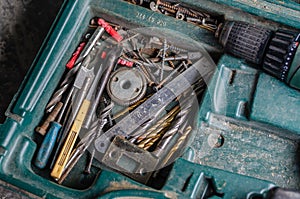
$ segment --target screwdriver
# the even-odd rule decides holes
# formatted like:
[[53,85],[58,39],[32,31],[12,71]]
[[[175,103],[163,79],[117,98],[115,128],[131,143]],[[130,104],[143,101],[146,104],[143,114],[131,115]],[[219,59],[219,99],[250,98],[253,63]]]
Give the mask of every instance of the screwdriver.
[[[59,116],[57,120],[57,122],[53,121],[50,123],[50,127],[49,130],[44,138],[44,139],[40,147],[36,158],[34,163],[36,167],[37,167],[40,169],[44,169],[46,166],[53,149],[56,142],[57,137],[60,130],[62,126],[60,123],[62,116],[64,113],[64,111],[61,111]],[[57,102],[59,103],[55,106],[60,106],[60,107],[64,104],[61,102]]]
[[41,145],[36,158],[35,161],[35,166],[36,166],[41,169],[45,168],[49,159],[50,155],[51,155],[56,142],[59,139],[60,135],[60,131],[62,127],[61,122],[62,118],[65,113],[70,101],[71,101],[71,97],[73,92],[73,86],[72,88],[69,92],[69,93],[64,102],[65,103],[59,102],[58,102],[54,109],[58,107],[60,107],[58,113],[59,111],[59,114],[56,122],[54,121],[50,122],[50,127]]

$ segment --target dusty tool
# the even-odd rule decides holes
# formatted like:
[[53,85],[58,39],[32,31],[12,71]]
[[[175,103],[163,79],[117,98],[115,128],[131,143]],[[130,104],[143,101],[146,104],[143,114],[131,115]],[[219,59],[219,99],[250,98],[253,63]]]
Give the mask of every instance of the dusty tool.
[[[65,142],[64,143],[62,150],[59,155],[55,165],[51,173],[51,176],[56,179],[59,179],[63,171],[63,169],[70,155],[70,153],[75,143],[75,142],[80,130],[87,111],[90,104],[90,98],[87,97],[87,99],[85,99],[80,107],[78,114],[77,114],[74,122],[71,129],[68,134]],[[87,81],[91,81],[88,78]]]

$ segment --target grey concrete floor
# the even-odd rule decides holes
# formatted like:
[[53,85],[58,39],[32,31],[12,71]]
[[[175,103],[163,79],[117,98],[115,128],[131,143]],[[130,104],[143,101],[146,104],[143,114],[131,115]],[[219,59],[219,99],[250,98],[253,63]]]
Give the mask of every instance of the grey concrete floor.
[[[9,104],[20,85],[41,45],[48,31],[58,12],[63,0],[55,0],[57,1],[47,0],[42,1],[34,0],[0,0],[0,78],[0,124],[5,120],[4,114]],[[8,190],[0,186],[0,199],[5,198],[26,198],[18,194]]]

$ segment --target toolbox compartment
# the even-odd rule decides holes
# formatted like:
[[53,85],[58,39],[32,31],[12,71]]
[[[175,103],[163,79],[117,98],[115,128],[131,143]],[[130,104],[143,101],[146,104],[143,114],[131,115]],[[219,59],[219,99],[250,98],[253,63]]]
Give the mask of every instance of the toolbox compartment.
[[[114,197],[175,198],[199,198],[205,191],[205,186],[213,189],[214,195],[210,198],[265,198],[269,190],[277,186],[287,188],[300,189],[299,139],[300,135],[299,91],[290,88],[278,80],[253,68],[242,60],[223,53],[221,45],[210,32],[199,27],[121,0],[108,1],[102,0],[78,1],[65,1],[58,16],[23,83],[7,110],[7,119],[0,127],[0,179],[28,192],[29,197],[54,198],[110,198]],[[74,172],[68,181],[68,186],[59,185],[50,178],[49,171],[36,169],[32,164],[40,139],[34,131],[42,119],[45,107],[63,75],[66,64],[76,48],[92,17],[101,17],[114,23],[125,24],[127,28],[150,27],[159,27],[179,32],[201,43],[214,60],[217,66],[204,97],[199,106],[198,126],[195,137],[185,154],[175,162],[169,170],[164,182],[157,188],[152,183],[152,188],[113,171],[104,170],[84,179],[78,179],[77,175],[82,169]],[[183,0],[187,5],[213,13],[226,19],[244,21],[274,30],[278,28],[300,29],[300,5],[292,1],[260,0],[254,1],[198,0],[200,1]],[[221,139],[221,146],[215,147],[207,140],[215,139],[214,135]],[[230,80],[233,70],[235,74],[234,80]]]

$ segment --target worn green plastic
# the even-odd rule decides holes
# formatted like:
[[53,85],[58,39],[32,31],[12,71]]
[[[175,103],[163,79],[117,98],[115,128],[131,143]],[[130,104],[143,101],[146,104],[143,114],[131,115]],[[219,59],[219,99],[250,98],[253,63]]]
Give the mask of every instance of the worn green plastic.
[[[223,54],[221,47],[210,32],[193,25],[120,0],[79,0],[65,2],[29,72],[7,111],[7,119],[0,127],[0,179],[26,191],[31,197],[56,198],[110,198],[115,197],[174,198],[198,198],[203,192],[203,186],[209,184],[214,190],[215,194],[210,198],[243,198],[257,196],[263,198],[272,187],[278,186],[300,189],[299,152],[300,119],[299,106],[300,93],[288,87],[274,78],[251,68],[241,60]],[[207,50],[218,64],[217,68],[204,98],[200,105],[198,129],[189,149],[184,156],[176,161],[165,178],[165,182],[158,188],[150,188],[113,171],[104,170],[97,174],[97,169],[90,178],[77,174],[84,169],[78,167],[67,180],[69,187],[53,182],[49,176],[49,170],[37,170],[33,164],[39,138],[33,130],[42,118],[44,109],[63,74],[65,64],[75,49],[91,18],[96,16],[102,17],[110,21],[125,24],[129,28],[148,26],[167,28],[181,32],[202,43]],[[281,27],[300,29],[300,5],[292,1],[262,0],[250,1],[238,0],[234,1],[218,0],[183,0],[188,4],[220,15],[224,15],[225,19],[241,20],[274,29]]]

